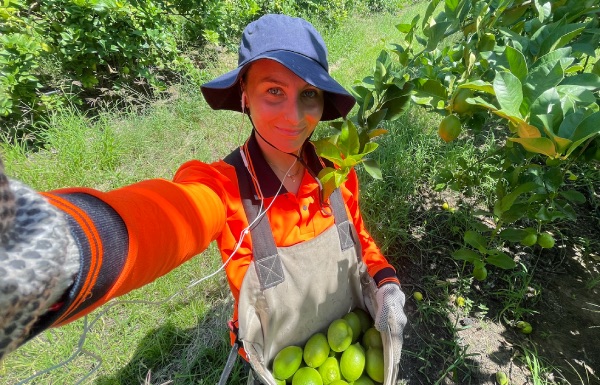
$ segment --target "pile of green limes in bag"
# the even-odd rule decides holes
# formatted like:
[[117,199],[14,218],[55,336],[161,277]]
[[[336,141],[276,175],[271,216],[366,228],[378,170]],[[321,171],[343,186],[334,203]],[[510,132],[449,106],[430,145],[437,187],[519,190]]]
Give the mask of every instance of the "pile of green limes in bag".
[[272,373],[278,384],[305,385],[375,385],[383,382],[384,372],[383,347],[380,333],[374,328],[371,316],[364,309],[356,308],[342,318],[334,320],[329,326],[326,333],[322,332],[316,333],[310,337],[304,346],[288,346],[282,349],[275,357],[273,361]]

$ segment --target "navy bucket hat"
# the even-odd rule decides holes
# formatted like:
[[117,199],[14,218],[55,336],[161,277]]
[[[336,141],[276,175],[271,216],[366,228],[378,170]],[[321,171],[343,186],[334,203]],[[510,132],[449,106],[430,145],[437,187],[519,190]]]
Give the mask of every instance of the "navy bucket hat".
[[247,25],[243,32],[242,39],[239,49],[238,67],[231,71],[201,86],[202,94],[212,109],[224,109],[242,112],[240,78],[252,62],[261,59],[275,60],[286,67],[308,83],[324,91],[324,108],[321,120],[331,120],[346,116],[355,104],[355,98],[328,74],[327,50],[324,41],[316,29],[306,20],[279,14],[267,14]]

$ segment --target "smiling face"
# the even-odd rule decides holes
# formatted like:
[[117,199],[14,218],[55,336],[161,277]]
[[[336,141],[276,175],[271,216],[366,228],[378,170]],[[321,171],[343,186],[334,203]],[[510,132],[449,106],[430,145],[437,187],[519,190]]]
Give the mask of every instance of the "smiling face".
[[[245,76],[244,89],[247,107],[257,131],[269,142],[281,151],[288,153],[298,153],[306,139],[311,135],[322,116],[324,105],[324,96],[323,91],[309,84],[284,66],[273,60],[261,59],[252,64]],[[278,156],[274,151],[275,150],[257,135],[257,139],[264,152]]]

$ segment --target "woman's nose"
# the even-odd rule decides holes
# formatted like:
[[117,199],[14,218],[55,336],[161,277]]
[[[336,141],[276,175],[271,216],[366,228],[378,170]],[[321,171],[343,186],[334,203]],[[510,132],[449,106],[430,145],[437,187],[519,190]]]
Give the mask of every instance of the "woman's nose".
[[292,124],[295,125],[299,124],[302,120],[303,116],[303,111],[302,106],[299,98],[289,98],[286,108],[285,115],[287,121]]

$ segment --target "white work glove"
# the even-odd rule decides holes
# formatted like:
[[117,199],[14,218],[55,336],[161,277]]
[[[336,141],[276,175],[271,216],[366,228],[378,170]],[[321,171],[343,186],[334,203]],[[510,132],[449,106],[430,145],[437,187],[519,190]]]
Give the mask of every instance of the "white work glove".
[[0,160],[0,359],[23,343],[36,320],[47,311],[49,307],[59,300],[67,288],[72,284],[79,269],[79,252],[72,237],[63,213],[47,202],[44,197],[20,182],[8,179],[4,173],[4,168]]
[[407,319],[403,309],[405,304],[405,296],[398,285],[389,283],[380,287],[376,293],[377,311],[375,321],[375,328],[381,332],[389,332],[391,343],[392,343],[393,355],[396,364],[399,363],[403,340],[403,332]]

